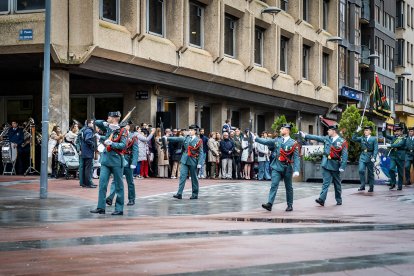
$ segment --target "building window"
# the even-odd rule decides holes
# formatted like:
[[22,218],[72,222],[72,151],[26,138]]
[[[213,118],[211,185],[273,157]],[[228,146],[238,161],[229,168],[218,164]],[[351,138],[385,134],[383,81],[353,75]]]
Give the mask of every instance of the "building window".
[[0,1],[0,14],[8,14],[10,11],[9,0],[5,1]]
[[236,19],[230,15],[226,15],[225,18],[225,24],[224,29],[225,27],[224,41],[225,45],[224,46],[224,53],[229,56],[234,57],[235,57],[236,53],[236,48],[235,50],[236,42]]
[[100,3],[100,19],[114,23],[118,24],[119,22],[119,10],[120,12],[119,5],[119,0],[101,0]]
[[329,55],[325,53],[323,53],[322,62],[322,84],[326,86],[328,85],[328,81],[329,63]]
[[411,19],[410,12],[411,8],[410,10],[410,5],[407,4],[407,26],[410,27],[411,25]]
[[401,28],[405,27],[404,26],[404,9],[405,11],[404,1],[397,1],[396,12],[396,18],[397,22],[396,23],[396,27]]
[[360,25],[359,21],[360,21],[361,8],[356,6],[355,7],[355,13],[354,28],[355,32],[354,45],[361,45],[361,36]]
[[407,40],[407,48],[406,46],[407,50],[407,63],[410,64],[411,63],[410,50],[410,44]]
[[45,8],[45,0],[16,0],[15,3],[15,11],[18,12],[30,12],[38,10],[44,10]]
[[281,1],[280,6],[281,4],[280,8],[285,11],[289,10],[288,9],[288,0],[279,0]]
[[309,21],[309,0],[302,0],[302,6],[303,12],[302,17],[303,15],[302,19],[306,21]]
[[286,73],[288,72],[288,45],[289,39],[283,36],[281,36],[280,45],[280,71]]
[[264,35],[264,31],[262,28],[258,27],[256,27],[255,30],[255,39],[254,60],[255,64],[261,66],[263,65],[263,53]]
[[404,66],[404,47],[405,41],[402,39],[398,39],[397,42],[397,66]]
[[302,75],[303,79],[308,79],[309,77],[309,67],[310,51],[310,47],[306,45],[303,45],[303,52],[302,69]]
[[413,48],[413,44],[411,44],[410,48],[411,48],[410,52],[411,56],[411,64],[414,64],[414,60],[413,55],[414,53]]
[[407,101],[410,101],[408,102],[412,101],[412,99],[410,91],[410,82],[411,81],[407,80],[407,90],[406,88],[407,94]]
[[394,72],[394,48],[390,46],[390,50],[389,63],[389,67],[388,69],[390,72]]
[[329,6],[329,0],[323,0],[323,29],[327,30],[328,28],[328,22]]
[[204,8],[201,6],[193,2],[190,2],[190,7],[189,26],[190,44],[194,46],[203,47],[203,43],[204,27]]
[[353,84],[354,89],[359,90],[360,88],[360,72],[359,67],[360,55],[356,53],[355,52],[354,61],[354,86]]
[[147,0],[147,32],[163,36],[164,34],[164,0]]
[[396,91],[396,103],[401,104],[403,104],[404,96],[404,79],[403,77],[399,77],[397,80]]
[[345,0],[341,0],[340,2],[339,11],[339,27],[340,37],[345,38],[347,38],[346,34],[347,32],[347,25],[346,18],[347,20],[346,11],[346,4]]
[[346,51],[344,47],[339,47],[339,87],[343,87],[345,85],[346,71]]

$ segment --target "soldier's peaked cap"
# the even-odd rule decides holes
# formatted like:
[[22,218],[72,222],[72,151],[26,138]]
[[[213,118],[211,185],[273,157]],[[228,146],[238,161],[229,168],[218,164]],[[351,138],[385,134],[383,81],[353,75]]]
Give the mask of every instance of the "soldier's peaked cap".
[[292,128],[292,124],[286,123],[287,124],[283,124],[282,123],[281,128],[286,128],[291,129]]
[[371,126],[366,125],[368,126],[364,126],[364,129],[368,129],[372,131],[373,129],[373,127]]
[[199,129],[199,127],[197,125],[193,124],[189,126],[189,129]]
[[395,130],[401,130],[402,128],[403,127],[399,124],[395,124],[393,128]]
[[338,130],[338,125],[336,124],[335,125],[331,125],[327,127],[329,128],[327,129]]
[[108,115],[110,117],[121,117],[121,112],[119,111],[111,111],[113,112],[109,112]]

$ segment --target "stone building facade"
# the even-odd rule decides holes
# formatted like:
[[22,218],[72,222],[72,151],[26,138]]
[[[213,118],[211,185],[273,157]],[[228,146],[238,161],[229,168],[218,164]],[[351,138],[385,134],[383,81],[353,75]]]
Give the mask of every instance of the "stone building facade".
[[[66,130],[72,119],[82,121],[95,112],[97,118],[105,118],[108,111],[120,109],[124,113],[136,105],[132,121],[154,123],[161,115],[170,122],[168,126],[184,128],[193,122],[209,130],[220,130],[225,119],[231,118],[235,126],[246,128],[251,120],[255,131],[269,130],[275,117],[283,113],[291,121],[297,121],[303,130],[316,134],[320,131],[318,116],[327,114],[338,102],[338,45],[328,39],[338,35],[338,2],[322,0],[198,0],[71,0],[67,1],[52,1],[52,24],[51,41],[52,53],[50,115],[51,128],[56,123]],[[44,35],[44,0],[9,0],[0,5],[0,75],[1,83],[0,106],[0,121],[23,120],[30,116],[40,121],[42,68]],[[277,7],[282,10],[277,13],[268,13],[270,7]]]

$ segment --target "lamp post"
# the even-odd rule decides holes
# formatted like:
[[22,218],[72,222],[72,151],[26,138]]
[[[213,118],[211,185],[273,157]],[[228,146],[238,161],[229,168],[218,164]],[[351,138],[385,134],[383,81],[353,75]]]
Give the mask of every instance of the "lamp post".
[[48,164],[48,153],[49,119],[49,106],[50,84],[50,40],[51,18],[51,0],[46,0],[45,19],[45,33],[44,52],[43,75],[42,102],[42,132],[41,155],[40,182],[40,199],[47,199],[48,185],[48,174],[47,170]]

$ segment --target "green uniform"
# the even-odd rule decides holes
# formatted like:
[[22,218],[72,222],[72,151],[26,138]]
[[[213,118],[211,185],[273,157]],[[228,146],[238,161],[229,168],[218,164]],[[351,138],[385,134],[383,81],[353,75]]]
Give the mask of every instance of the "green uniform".
[[359,172],[360,180],[361,184],[360,189],[365,189],[366,179],[366,170],[368,170],[368,183],[371,191],[373,190],[374,182],[374,162],[371,161],[371,159],[376,159],[378,152],[378,144],[377,137],[371,135],[368,139],[366,136],[357,136],[356,132],[352,137],[352,141],[360,143],[362,152],[361,152],[359,160]]
[[[127,151],[124,155],[125,160],[127,161],[127,166],[125,166],[123,170],[123,174],[125,175],[128,187],[128,200],[131,201],[135,201],[136,194],[135,193],[135,189],[133,175],[133,169],[130,168],[131,164],[136,166],[138,158],[138,140],[136,136],[132,133],[129,134],[129,139],[128,144],[130,144],[130,146]],[[107,197],[112,201],[115,195],[115,180],[113,180],[110,190],[110,195]]]
[[398,173],[398,189],[402,189],[404,165],[406,153],[406,140],[403,136],[387,135],[385,130],[383,133],[383,137],[390,141],[390,150],[389,154],[390,160],[390,177],[391,181],[390,182],[391,186],[393,186],[397,183],[396,178],[396,173]]
[[412,165],[414,165],[414,136],[412,137],[407,137],[406,140],[406,148],[405,167],[405,183],[408,185],[410,185],[410,170]]
[[269,149],[272,150],[272,155],[275,157],[270,165],[272,169],[272,174],[271,176],[272,182],[268,198],[268,203],[271,203],[273,205],[274,200],[275,200],[280,180],[283,180],[285,185],[286,193],[286,199],[288,207],[293,205],[293,193],[292,178],[293,172],[299,172],[300,166],[299,152],[299,148],[296,141],[289,137],[286,141],[282,136],[277,138],[273,139],[256,138],[254,142],[268,146]]
[[[127,132],[128,131],[124,130],[118,142],[114,142],[108,147],[112,150],[108,151],[106,146],[100,158],[101,168],[99,183],[99,193],[98,204],[97,208],[105,210],[106,204],[106,198],[107,188],[109,180],[110,175],[112,174],[114,179],[115,185],[115,191],[117,196],[116,200],[115,211],[123,212],[124,198],[124,193],[122,176],[124,167],[127,165],[125,159],[122,154],[117,153],[115,150],[122,150],[126,147],[127,139]],[[108,127],[106,127],[107,123],[101,120],[97,120],[96,124],[101,130],[106,131],[106,135],[101,137],[101,141],[103,142],[109,138],[112,133],[113,135],[112,140],[119,138],[120,132],[121,130],[117,130],[113,131]]]
[[307,140],[314,140],[320,142],[324,144],[323,157],[321,165],[322,169],[322,175],[323,181],[322,190],[320,194],[319,199],[324,203],[326,200],[328,190],[331,183],[333,181],[335,192],[335,198],[338,204],[342,204],[341,189],[341,180],[340,173],[339,169],[345,170],[347,164],[348,154],[346,142],[343,138],[338,136],[335,140],[328,136],[324,136],[306,135],[305,138]]
[[[195,136],[188,136],[184,137],[167,137],[168,141],[173,143],[182,142],[184,150],[180,162],[181,163],[180,172],[179,185],[177,194],[182,195],[185,185],[186,179],[189,172],[191,177],[192,187],[192,197],[198,197],[199,185],[197,175],[197,165],[201,165],[203,161],[203,146],[202,141],[199,137]],[[191,150],[191,147],[196,147],[198,144],[198,148],[194,150]],[[188,155],[190,151],[192,154],[192,156]]]

